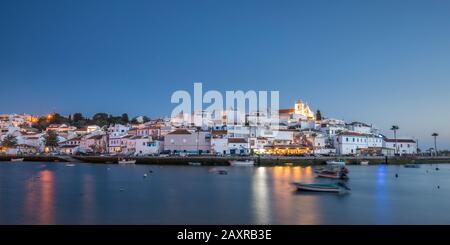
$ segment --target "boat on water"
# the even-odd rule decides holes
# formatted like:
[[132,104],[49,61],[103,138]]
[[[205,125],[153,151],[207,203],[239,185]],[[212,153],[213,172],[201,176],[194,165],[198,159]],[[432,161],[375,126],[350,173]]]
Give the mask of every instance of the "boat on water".
[[297,183],[293,183],[293,184],[297,189],[299,191],[303,191],[320,192],[324,192],[341,193],[351,189],[342,184],[313,184]]
[[222,175],[226,175],[229,173],[225,170],[219,170],[218,169],[217,174]]
[[340,166],[344,166],[347,164],[345,163],[347,162],[343,161],[330,160],[325,163],[328,165],[333,165]]
[[118,162],[120,164],[135,164],[136,162],[136,160],[130,159],[119,159]]
[[348,175],[349,171],[345,166],[333,165],[326,165],[328,166],[320,167],[316,167],[314,170],[315,173],[319,173],[325,171],[342,172]]
[[365,160],[363,161],[362,162],[361,160],[360,165],[365,166],[369,165],[369,161]]
[[418,164],[407,164],[403,166],[406,168],[420,168],[420,165]]
[[214,173],[221,175],[226,175],[228,174],[227,170],[219,168],[220,169],[216,168],[213,168],[208,171]]
[[349,179],[348,175],[346,173],[339,171],[333,171],[325,170],[317,173],[317,177],[325,178],[338,179],[346,180]]
[[67,167],[73,167],[77,165],[70,163],[65,165]]
[[203,165],[199,162],[188,162],[188,165],[195,166],[200,166]]
[[13,158],[9,161],[14,162],[23,162],[24,160],[24,158]]
[[233,166],[254,166],[255,164],[256,163],[252,160],[239,161],[237,160],[233,160],[229,161],[230,165]]

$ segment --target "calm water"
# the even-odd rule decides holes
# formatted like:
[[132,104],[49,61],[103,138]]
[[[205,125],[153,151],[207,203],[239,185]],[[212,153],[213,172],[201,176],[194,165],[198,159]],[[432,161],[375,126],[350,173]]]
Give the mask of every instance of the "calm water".
[[[450,224],[450,164],[424,165],[418,169],[409,169],[399,166],[349,166],[351,179],[347,183],[352,189],[351,193],[346,195],[313,193],[299,193],[289,184],[293,181],[316,182],[327,183],[329,180],[315,179],[312,167],[224,167],[229,171],[228,175],[218,175],[210,172],[211,167],[173,166],[131,166],[78,164],[74,167],[66,167],[64,163],[6,163],[0,163],[0,224]],[[395,173],[399,173],[399,178],[395,178]],[[143,177],[144,173],[148,173],[148,177]],[[439,165],[440,171],[434,169]]]

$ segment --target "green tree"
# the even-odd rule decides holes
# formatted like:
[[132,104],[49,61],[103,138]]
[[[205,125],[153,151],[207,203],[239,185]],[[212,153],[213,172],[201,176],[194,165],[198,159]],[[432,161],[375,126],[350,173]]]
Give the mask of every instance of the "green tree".
[[394,124],[391,128],[391,129],[394,133],[394,147],[395,145],[394,153],[396,154],[398,153],[397,150],[398,152],[397,147],[397,130],[399,130],[399,126],[395,125]]
[[15,148],[13,147],[17,146],[17,140],[15,136],[11,135],[7,135],[3,140],[1,143],[2,147],[9,148]]
[[74,113],[72,117],[72,125],[78,128],[80,128],[85,127],[87,123],[87,119],[80,113]]
[[37,122],[32,125],[32,127],[37,129],[41,131],[46,129],[48,127],[49,123],[47,119],[47,117],[40,117]]
[[121,120],[122,124],[128,124],[129,122],[129,118],[127,113],[123,113],[121,117]]
[[107,113],[97,113],[93,116],[92,121],[92,123],[101,127],[109,125],[109,117]]
[[72,119],[74,123],[75,123],[85,120],[85,119],[82,114],[83,113],[74,113]]
[[150,118],[146,116],[143,116],[143,122],[145,123],[150,121]]
[[53,113],[47,117],[48,122],[51,124],[69,124],[69,119],[63,116],[58,113]]
[[58,136],[56,132],[52,130],[51,130],[47,132],[47,133],[44,137],[45,146],[47,147],[53,151],[58,145]]
[[322,118],[321,111],[319,110],[317,110],[316,115],[316,120],[318,121],[322,120]]

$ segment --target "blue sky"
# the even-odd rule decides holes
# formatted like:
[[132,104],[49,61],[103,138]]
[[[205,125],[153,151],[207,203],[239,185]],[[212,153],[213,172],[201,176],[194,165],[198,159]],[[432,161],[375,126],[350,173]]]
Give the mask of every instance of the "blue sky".
[[264,1],[173,0],[165,1],[70,0],[12,1],[2,0],[0,4],[0,84],[2,88],[0,99],[0,113],[44,113],[55,111],[65,114],[80,112],[90,115],[96,112],[143,114],[153,117],[170,114],[174,106],[170,101],[171,94],[178,89],[193,91],[193,82],[202,82],[205,90],[280,90],[282,107],[288,107],[298,98],[308,101],[314,110],[319,109],[328,117],[369,122],[386,131],[393,123],[400,125],[399,135],[419,137],[422,148],[427,148],[432,141],[431,132],[440,132],[439,140],[442,147],[450,148],[449,110],[450,100],[450,1],[379,0],[367,1]]

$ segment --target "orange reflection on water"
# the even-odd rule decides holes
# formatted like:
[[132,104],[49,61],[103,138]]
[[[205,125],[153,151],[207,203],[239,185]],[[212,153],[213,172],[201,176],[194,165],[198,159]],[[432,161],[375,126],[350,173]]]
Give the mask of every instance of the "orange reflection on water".
[[314,180],[314,172],[312,166],[302,167],[297,166],[293,167],[285,166],[272,167],[272,172],[273,188],[271,193],[275,212],[274,215],[277,216],[276,220],[283,220],[287,224],[320,224],[321,217],[320,210],[320,196],[312,193],[300,193],[294,192],[294,189],[291,184],[293,182],[299,182],[312,183]]
[[48,170],[44,170],[40,172],[40,187],[41,193],[40,198],[39,223],[42,224],[50,224],[54,223],[54,173]]
[[54,222],[54,173],[48,170],[44,170],[39,172],[37,177],[35,176],[30,179],[26,184],[26,189],[25,204],[24,206],[27,219],[24,223],[51,224],[55,223]]

